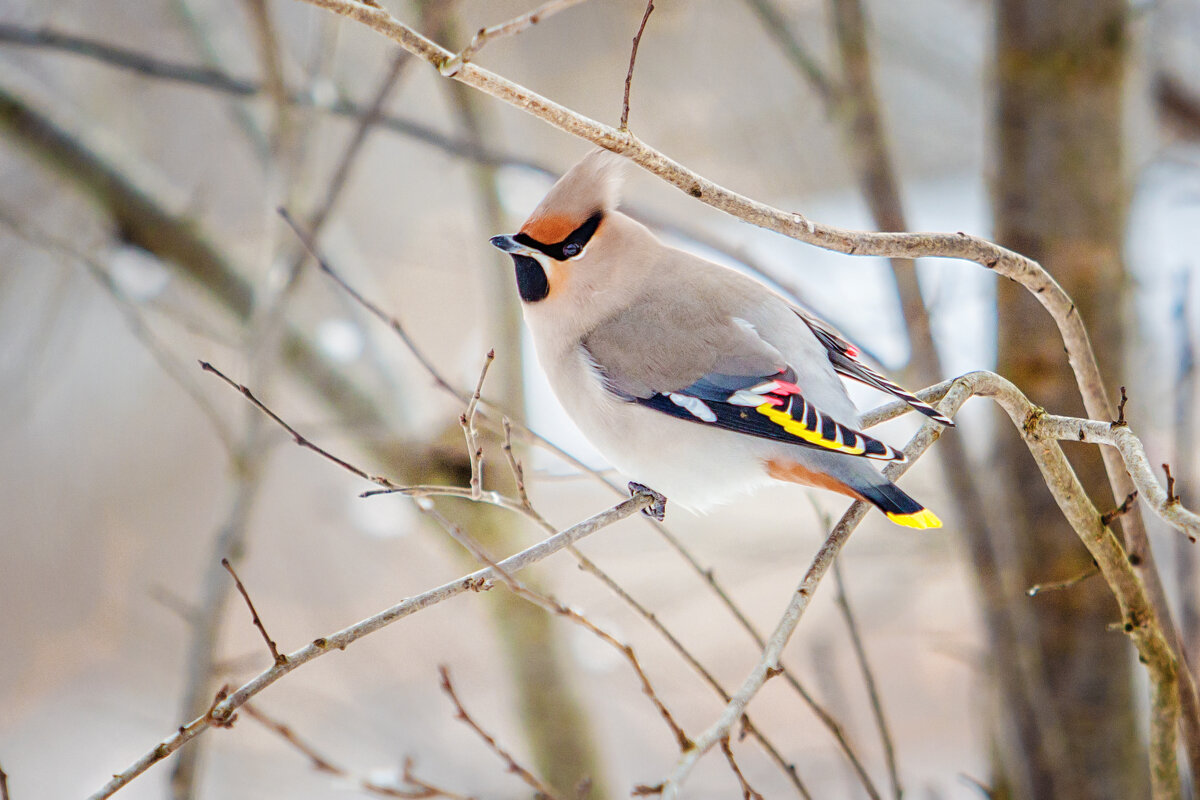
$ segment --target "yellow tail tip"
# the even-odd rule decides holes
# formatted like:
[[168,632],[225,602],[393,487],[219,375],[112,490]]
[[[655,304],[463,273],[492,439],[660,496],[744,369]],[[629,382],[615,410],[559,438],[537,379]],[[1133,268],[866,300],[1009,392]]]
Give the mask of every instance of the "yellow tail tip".
[[927,509],[923,509],[919,511],[907,514],[900,514],[892,512],[885,512],[886,516],[893,522],[899,525],[916,529],[932,529],[942,527],[942,522],[935,514]]

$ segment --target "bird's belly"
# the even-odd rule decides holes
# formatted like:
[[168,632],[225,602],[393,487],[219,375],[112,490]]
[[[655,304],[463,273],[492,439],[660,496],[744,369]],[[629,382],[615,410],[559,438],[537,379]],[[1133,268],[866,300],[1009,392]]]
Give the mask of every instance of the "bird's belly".
[[693,510],[702,510],[770,482],[764,463],[779,449],[770,442],[676,418],[617,397],[603,386],[592,369],[585,366],[587,374],[566,383],[572,388],[565,393],[559,390],[561,376],[551,376],[551,384],[585,437],[626,478],[643,484],[665,495],[669,501]]

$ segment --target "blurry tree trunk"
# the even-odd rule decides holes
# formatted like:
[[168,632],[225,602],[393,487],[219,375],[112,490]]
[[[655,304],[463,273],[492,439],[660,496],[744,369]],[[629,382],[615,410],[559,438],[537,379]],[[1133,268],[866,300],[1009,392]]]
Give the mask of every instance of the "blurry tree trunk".
[[[1101,367],[1115,380],[1121,358],[1124,275],[1121,253],[1127,199],[1122,164],[1122,97],[1126,40],[1126,0],[998,0],[996,21],[997,141],[995,204],[997,242],[1040,261],[1072,296],[1090,332]],[[1070,589],[1041,594],[1035,602],[1034,640],[1026,642],[1053,693],[1051,711],[1064,735],[1053,754],[1022,735],[1011,736],[1005,761],[1028,773],[1021,780],[1001,770],[1001,784],[1036,797],[1129,799],[1147,796],[1147,773],[1136,729],[1129,644],[1106,628],[1120,616],[1105,582],[1090,579]],[[1090,560],[1042,483],[1021,439],[1001,429],[996,442],[997,476],[1009,492],[1007,506],[995,514],[1009,525],[1015,573],[1024,586],[1073,576],[1090,567]],[[1002,281],[998,288],[999,330],[999,372],[1023,388],[1032,400],[1056,413],[1083,415],[1082,403],[1054,324],[1023,287]],[[1086,488],[1101,509],[1114,506],[1099,454],[1083,448],[1070,454]]]

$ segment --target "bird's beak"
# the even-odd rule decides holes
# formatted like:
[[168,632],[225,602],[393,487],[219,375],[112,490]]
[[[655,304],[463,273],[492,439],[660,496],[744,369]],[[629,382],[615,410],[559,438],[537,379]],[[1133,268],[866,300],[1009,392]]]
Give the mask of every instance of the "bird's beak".
[[519,243],[510,235],[498,235],[493,237],[489,240],[492,245],[501,250],[512,254],[525,255],[529,255],[530,251],[527,247]]

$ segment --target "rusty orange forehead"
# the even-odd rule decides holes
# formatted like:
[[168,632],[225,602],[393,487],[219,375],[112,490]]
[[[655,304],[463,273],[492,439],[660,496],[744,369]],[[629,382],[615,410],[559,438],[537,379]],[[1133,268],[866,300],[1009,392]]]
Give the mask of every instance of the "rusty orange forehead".
[[520,232],[526,234],[541,244],[551,244],[559,242],[566,238],[577,228],[581,221],[572,218],[559,215],[542,215],[537,217],[530,218],[521,229]]

